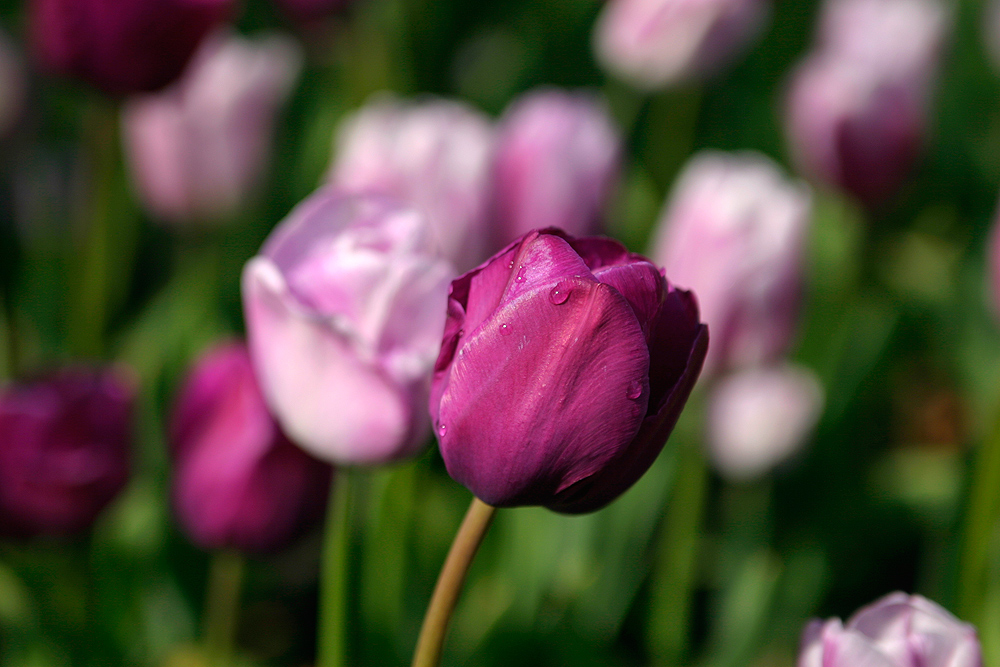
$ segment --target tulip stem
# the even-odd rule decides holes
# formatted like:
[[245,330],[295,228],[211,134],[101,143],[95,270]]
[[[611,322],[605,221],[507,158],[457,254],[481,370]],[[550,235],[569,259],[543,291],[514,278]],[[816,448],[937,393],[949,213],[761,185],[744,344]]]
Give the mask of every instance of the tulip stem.
[[976,455],[968,497],[959,575],[958,611],[962,618],[977,624],[983,611],[983,600],[988,582],[987,575],[990,563],[990,548],[994,538],[994,526],[1000,513],[1000,414],[998,414],[992,433],[980,445]]
[[423,622],[411,667],[435,667],[439,665],[444,641],[450,619],[456,604],[470,565],[494,517],[495,508],[474,497],[452,544],[437,582]]
[[347,667],[347,656],[348,583],[350,575],[350,554],[352,503],[352,480],[354,473],[349,469],[341,469],[331,489],[327,510],[321,580],[319,619],[318,656],[317,667]]
[[240,598],[244,567],[244,558],[238,552],[227,550],[215,552],[211,561],[207,591],[204,625],[204,645],[207,664],[213,667],[225,667],[231,664],[234,654],[235,636],[238,624]]

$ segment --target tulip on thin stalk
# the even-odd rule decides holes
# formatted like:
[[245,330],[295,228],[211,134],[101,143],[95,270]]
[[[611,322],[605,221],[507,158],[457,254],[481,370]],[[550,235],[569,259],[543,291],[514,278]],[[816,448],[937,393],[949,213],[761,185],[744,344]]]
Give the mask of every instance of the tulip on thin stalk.
[[[431,372],[441,344],[448,284],[455,272],[440,255],[434,231],[421,213],[376,194],[348,194],[327,186],[304,201],[275,229],[258,255],[243,270],[243,298],[251,356],[266,400],[286,433],[297,444],[320,459],[345,467],[381,465],[411,457],[423,448],[431,426],[426,409]],[[339,475],[330,498],[322,578],[318,662],[321,667],[346,665],[346,606],[352,472]]]
[[255,377],[245,344],[233,342],[216,347],[203,355],[178,395],[171,426],[171,452],[174,463],[172,490],[174,511],[183,530],[197,546],[214,552],[208,582],[204,623],[205,653],[210,665],[228,665],[233,658],[233,640],[237,625],[243,565],[242,553],[272,552],[285,547],[321,518],[332,469],[308,455],[288,440],[268,410]]
[[415,667],[438,665],[449,618],[469,565],[497,507],[540,505],[568,514],[592,512],[610,503],[639,479],[660,452],[698,376],[709,343],[693,294],[673,288],[658,267],[608,238],[574,238],[554,228],[528,233],[479,267],[456,279],[451,285],[441,353],[435,367],[430,408],[448,474],[471,490],[475,496],[441,573],[424,622],[413,663]]

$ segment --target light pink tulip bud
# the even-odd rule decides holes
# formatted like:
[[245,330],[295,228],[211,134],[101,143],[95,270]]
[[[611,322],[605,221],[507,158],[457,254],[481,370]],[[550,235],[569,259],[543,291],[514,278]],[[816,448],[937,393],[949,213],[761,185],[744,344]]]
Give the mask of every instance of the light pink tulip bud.
[[131,99],[123,109],[123,138],[134,184],[142,201],[157,216],[170,222],[219,221],[231,218],[249,200],[265,175],[270,155],[276,114],[292,90],[303,60],[300,49],[292,39],[275,35],[252,39],[217,33],[205,41],[179,81],[160,93]]
[[500,247],[534,229],[554,226],[579,237],[600,232],[602,214],[616,180],[622,148],[622,140],[603,103],[591,95],[548,89],[528,94],[515,101],[505,112],[499,128],[493,178],[496,246]]
[[423,212],[430,223],[433,240],[440,255],[453,263],[460,271],[472,268],[485,259],[488,248],[487,220],[489,195],[488,189],[494,134],[489,121],[483,114],[460,102],[437,100],[409,103],[385,94],[378,96],[342,123],[335,139],[335,158],[328,180],[342,191],[379,193],[390,196]]
[[806,185],[786,179],[775,164],[760,154],[707,152],[694,156],[679,178],[658,224],[653,260],[664,267],[669,279],[682,288],[694,290],[712,338],[703,376],[728,368],[757,364],[782,356],[791,343],[799,313],[803,247],[811,214],[811,195]]
[[707,439],[711,456],[718,470],[730,479],[750,479],[761,475],[793,454],[802,446],[819,419],[824,401],[823,389],[815,373],[804,367],[780,364],[772,366],[750,368],[725,377],[713,387],[708,410]]
[[929,100],[948,18],[942,7],[933,0],[830,0],[820,23],[817,51],[796,70],[788,94],[786,128],[793,158],[803,171],[818,180],[844,188],[869,204],[892,195],[909,173],[921,154],[928,122]]
[[0,139],[7,137],[23,114],[27,93],[27,78],[23,59],[15,45],[6,33],[0,30]]
[[836,618],[825,621],[815,620],[808,625],[803,634],[798,667],[982,667],[981,650],[975,627],[960,621],[940,606],[920,596],[895,592],[860,610],[844,625]]
[[768,18],[769,4],[763,0],[608,0],[595,26],[594,47],[597,60],[608,71],[637,87],[645,89],[657,89],[687,80],[704,78],[717,73],[743,52],[759,33]]
[[305,199],[272,233],[259,255],[248,262],[243,273],[243,295],[249,343],[258,378],[269,405],[290,438],[322,460],[344,464],[377,464],[415,454],[429,434],[427,403],[432,369],[440,348],[447,307],[448,284],[455,274],[449,264],[437,256],[428,224],[421,214],[376,195],[344,195],[329,187]]

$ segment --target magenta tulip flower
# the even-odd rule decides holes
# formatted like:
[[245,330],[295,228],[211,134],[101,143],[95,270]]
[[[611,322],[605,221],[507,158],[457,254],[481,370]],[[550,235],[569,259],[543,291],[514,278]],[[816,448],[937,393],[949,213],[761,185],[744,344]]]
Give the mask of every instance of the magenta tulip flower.
[[43,65],[55,73],[75,77],[111,94],[128,94],[159,89],[177,78],[203,38],[229,15],[233,4],[232,0],[31,0],[29,4],[31,16],[31,36],[35,52]]
[[172,418],[171,441],[174,462],[173,503],[180,524],[195,543],[206,549],[233,548],[245,551],[271,551],[285,546],[322,516],[331,476],[331,468],[306,454],[288,440],[268,410],[256,380],[247,349],[242,343],[232,343],[210,350],[201,359],[183,387]]
[[554,228],[529,233],[451,284],[443,346],[435,368],[430,408],[444,461],[450,475],[492,506],[542,505],[561,512],[576,513],[597,510],[623,493],[646,471],[661,450],[697,378],[706,352],[709,337],[692,294],[672,288],[658,267],[608,238],[576,239]]
[[805,628],[797,667],[982,667],[980,644],[974,627],[960,621],[938,605],[920,596],[895,592],[858,611],[845,625],[837,618],[826,621],[814,620]]
[[786,130],[793,158],[804,173],[822,182],[843,188],[870,205],[892,196],[910,173],[922,151],[929,121],[930,98],[947,22],[944,8],[934,0],[829,0],[820,24],[817,50],[797,69],[788,92]]
[[597,59],[606,70],[639,88],[657,89],[689,80],[701,79],[717,73],[744,51],[763,28],[769,13],[769,4],[764,0],[608,0],[596,25],[593,41]]
[[616,180],[622,148],[621,136],[600,100],[590,94],[565,92],[555,89],[542,89],[519,98],[506,110],[499,126],[493,175],[494,233],[500,247],[534,229],[552,225],[575,235],[589,235],[600,231],[603,213]]
[[129,474],[133,389],[113,371],[70,368],[27,384],[9,386],[0,391],[0,532],[22,536],[39,535],[70,535],[88,528],[100,512],[125,486]]
[[304,200],[272,233],[259,254],[244,267],[243,295],[249,343],[259,381],[270,407],[292,440],[322,460],[344,464],[378,464],[416,454],[429,434],[426,404],[432,368],[439,351],[447,301],[447,286],[454,274],[450,265],[438,257],[429,224],[421,214],[375,195],[344,195],[329,187]]
[[437,253],[462,271],[480,263],[488,254],[488,215],[490,171],[494,139],[492,126],[484,115],[463,103],[432,99],[419,102],[405,102],[387,95],[376,97],[342,123],[337,134],[334,163],[329,174],[329,182],[342,191],[385,194],[426,214]]
[[807,186],[787,180],[772,161],[755,153],[732,154],[705,152],[692,159],[677,181],[657,228],[653,258],[662,264],[673,283],[695,291],[703,317],[711,329],[713,340],[704,375],[774,360],[788,352],[799,316],[804,244],[811,215],[811,198]]
[[303,59],[295,41],[278,35],[247,40],[234,35],[218,33],[207,38],[179,81],[157,94],[130,99],[122,112],[123,140],[133,182],[143,203],[158,217],[174,223],[215,222],[230,219],[246,204],[261,183],[269,162],[276,115],[293,88]]

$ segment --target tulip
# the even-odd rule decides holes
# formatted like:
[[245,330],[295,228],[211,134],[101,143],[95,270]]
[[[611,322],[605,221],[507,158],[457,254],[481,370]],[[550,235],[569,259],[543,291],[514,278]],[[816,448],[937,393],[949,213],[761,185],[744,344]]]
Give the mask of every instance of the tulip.
[[428,434],[426,397],[444,323],[448,283],[454,274],[450,265],[436,256],[428,224],[422,215],[376,195],[346,195],[327,187],[303,201],[272,233],[259,255],[248,262],[243,272],[243,297],[251,355],[267,402],[291,439],[321,459],[342,464],[377,464],[416,454]]
[[0,30],[0,140],[8,136],[22,116],[27,95],[27,77],[24,64],[20,54],[11,40],[6,33]]
[[797,667],[982,667],[980,647],[975,628],[960,621],[938,605],[920,596],[895,592],[858,611],[845,625],[837,618],[826,621],[814,620],[805,628]]
[[103,508],[122,490],[128,480],[133,389],[114,372],[70,368],[28,384],[10,386],[0,391],[0,532],[22,536],[39,535],[72,535],[89,527]]
[[461,270],[470,268],[483,260],[486,254],[490,167],[493,148],[493,130],[487,118],[467,105],[454,101],[428,100],[417,103],[407,103],[383,94],[377,97],[342,123],[336,137],[335,158],[328,181],[343,191],[382,193],[422,211],[428,219],[437,252]]
[[602,214],[616,179],[622,147],[622,140],[604,105],[592,95],[570,93],[550,89],[533,92],[514,102],[504,114],[498,133],[493,179],[493,192],[495,213],[494,228],[500,247],[534,229],[549,226],[556,226],[574,235],[587,235],[599,232]]
[[34,50],[44,66],[55,73],[76,77],[110,94],[129,94],[159,89],[177,78],[203,38],[227,17],[233,4],[232,0],[30,0],[31,34]]
[[744,480],[757,477],[793,454],[800,448],[819,419],[824,401],[823,389],[816,375],[804,367],[779,364],[774,366],[747,369],[722,378],[712,389],[708,407],[707,442],[710,454],[718,470],[727,478]]
[[809,189],[801,183],[788,181],[771,161],[754,153],[731,154],[707,152],[694,157],[678,179],[657,229],[653,258],[664,267],[673,282],[696,292],[703,317],[712,331],[713,343],[706,365],[706,376],[727,369],[767,362],[785,354],[792,340],[800,308],[802,255],[811,209]]
[[652,90],[694,79],[702,79],[717,73],[743,52],[761,31],[769,14],[769,5],[763,0],[608,0],[597,22],[593,39],[596,58],[605,69],[639,88]]
[[477,268],[456,279],[451,285],[442,351],[435,367],[430,408],[448,474],[491,506],[542,505],[561,512],[576,513],[598,510],[624,492],[646,471],[661,450],[697,378],[706,352],[709,332],[700,322],[694,296],[671,287],[658,267],[608,238],[576,239],[554,228],[527,234]]
[[928,123],[929,100],[946,23],[943,7],[930,0],[843,0],[829,3],[820,26],[819,49],[797,69],[788,92],[786,130],[793,158],[803,172],[818,180],[847,190],[870,205],[890,197],[900,187],[921,154]]
[[206,40],[180,80],[161,93],[129,100],[122,113],[123,138],[134,184],[144,204],[159,217],[172,222],[215,221],[231,218],[249,199],[264,177],[270,154],[276,114],[292,90],[303,60],[298,45],[288,37],[272,36],[251,40],[217,33]]
[[322,515],[332,469],[311,457],[289,441],[268,410],[255,377],[247,349],[242,343],[229,343],[209,351],[201,359],[183,387],[172,418],[171,440],[174,463],[173,502],[180,524],[195,543],[206,549],[231,548],[246,551],[269,551],[284,547]]

